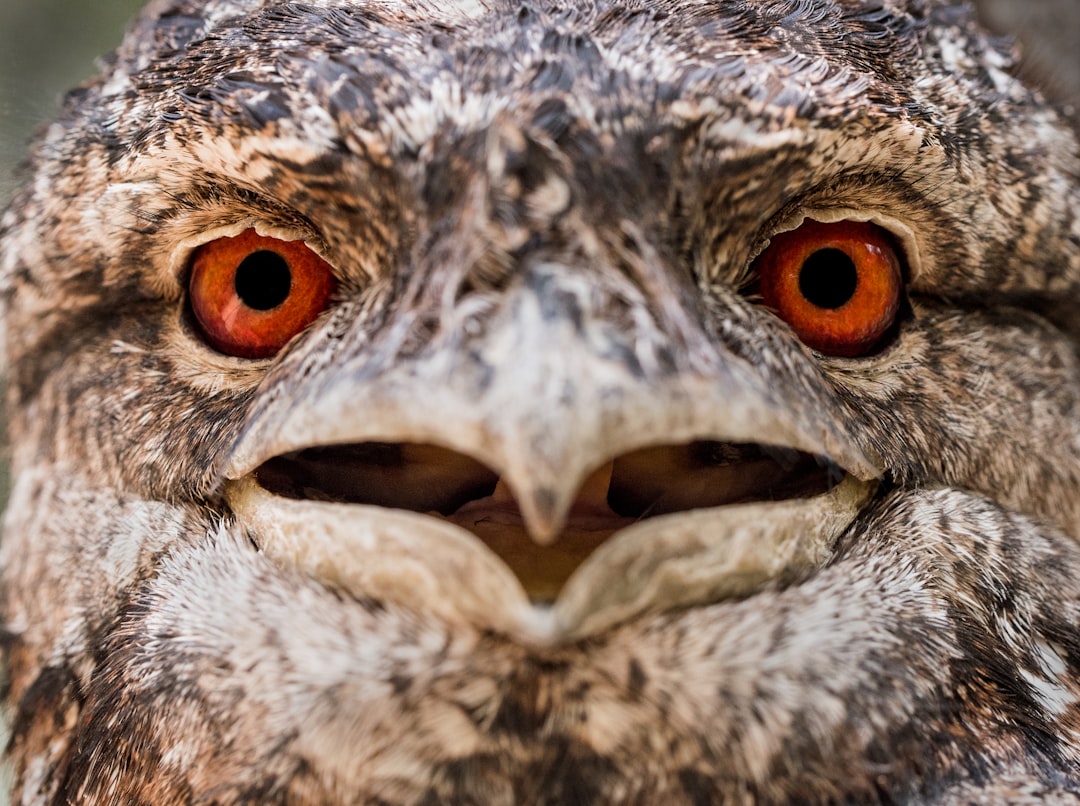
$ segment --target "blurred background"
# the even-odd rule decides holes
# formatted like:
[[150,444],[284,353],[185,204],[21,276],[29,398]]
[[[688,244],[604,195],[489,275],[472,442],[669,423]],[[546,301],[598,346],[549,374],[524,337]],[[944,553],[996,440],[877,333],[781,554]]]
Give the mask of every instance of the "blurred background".
[[5,203],[11,191],[11,166],[21,155],[25,142],[35,128],[52,115],[59,95],[64,89],[93,74],[96,58],[118,44],[125,26],[146,0],[0,0],[0,204]]

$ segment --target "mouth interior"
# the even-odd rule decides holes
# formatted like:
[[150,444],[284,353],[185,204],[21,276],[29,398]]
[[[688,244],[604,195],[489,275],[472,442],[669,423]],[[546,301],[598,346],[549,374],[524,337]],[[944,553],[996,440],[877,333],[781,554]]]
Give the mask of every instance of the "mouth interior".
[[685,444],[645,448],[616,457],[593,472],[583,484],[556,540],[549,546],[535,542],[507,484],[488,466],[455,451],[428,444],[371,442],[313,447],[275,457],[255,470],[256,481],[267,491],[287,498],[369,505],[419,512],[449,521],[471,532],[494,551],[516,573],[533,602],[552,602],[570,575],[598,547],[618,531],[637,522],[663,515],[743,503],[805,498],[825,493],[843,479],[845,473],[829,460],[800,451],[748,443],[697,441]]

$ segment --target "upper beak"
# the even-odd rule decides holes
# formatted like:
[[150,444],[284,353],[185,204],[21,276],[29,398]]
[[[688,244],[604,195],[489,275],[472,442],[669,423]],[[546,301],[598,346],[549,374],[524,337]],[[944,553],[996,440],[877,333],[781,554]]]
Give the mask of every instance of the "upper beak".
[[[702,330],[695,338],[692,361],[673,360],[663,330],[620,325],[604,312],[611,306],[583,276],[559,265],[540,265],[505,291],[478,328],[446,327],[423,348],[404,355],[400,347],[414,325],[414,312],[399,309],[379,335],[363,333],[364,323],[356,323],[355,350],[339,350],[331,364],[313,369],[324,346],[316,336],[298,347],[266,378],[260,399],[224,466],[234,512],[259,536],[266,552],[276,553],[270,533],[278,534],[279,557],[315,575],[345,585],[358,595],[384,597],[540,642],[567,639],[648,609],[688,604],[744,592],[796,564],[816,564],[866,500],[881,471],[838,426],[839,413],[820,404],[828,395],[807,395],[762,370]],[[432,444],[468,456],[495,472],[511,489],[529,535],[543,545],[556,540],[586,478],[613,459],[650,446],[685,444],[700,440],[763,444],[822,457],[847,472],[847,481],[825,494],[801,501],[744,503],[655,518],[616,533],[568,580],[552,612],[531,607],[519,583],[487,548],[457,527],[424,516],[366,506],[280,499],[253,485],[250,475],[271,458],[314,446],[369,443]]]

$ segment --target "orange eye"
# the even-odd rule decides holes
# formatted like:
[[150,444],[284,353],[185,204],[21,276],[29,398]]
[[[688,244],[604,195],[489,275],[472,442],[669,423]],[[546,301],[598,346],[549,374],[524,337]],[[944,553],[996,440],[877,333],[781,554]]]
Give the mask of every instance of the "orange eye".
[[842,222],[826,224],[808,220],[797,229],[776,235],[757,262],[762,297],[809,347],[826,354],[853,357],[866,354],[876,345],[895,320],[901,300],[902,276],[899,257],[888,233],[876,225],[862,222]]
[[261,236],[252,228],[235,237],[223,237],[202,245],[193,256],[189,287],[192,310],[208,342],[223,353],[244,358],[263,358],[273,356],[293,337],[307,327],[326,307],[335,288],[335,281],[330,266],[301,241],[288,241]]

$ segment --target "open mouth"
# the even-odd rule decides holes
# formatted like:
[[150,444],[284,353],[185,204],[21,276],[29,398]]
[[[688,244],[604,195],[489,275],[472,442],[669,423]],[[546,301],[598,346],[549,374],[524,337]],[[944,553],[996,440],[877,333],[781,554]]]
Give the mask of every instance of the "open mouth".
[[509,567],[533,603],[551,603],[586,560],[618,533],[642,522],[676,514],[743,504],[812,498],[827,493],[845,478],[845,472],[828,459],[796,450],[749,443],[696,441],[686,444],[644,448],[618,456],[595,470],[584,482],[563,521],[552,534],[538,534],[521,513],[508,484],[497,473],[469,456],[430,444],[368,442],[311,447],[270,458],[254,471],[254,480],[267,492],[287,499],[370,506],[415,512],[453,524],[474,535]]

